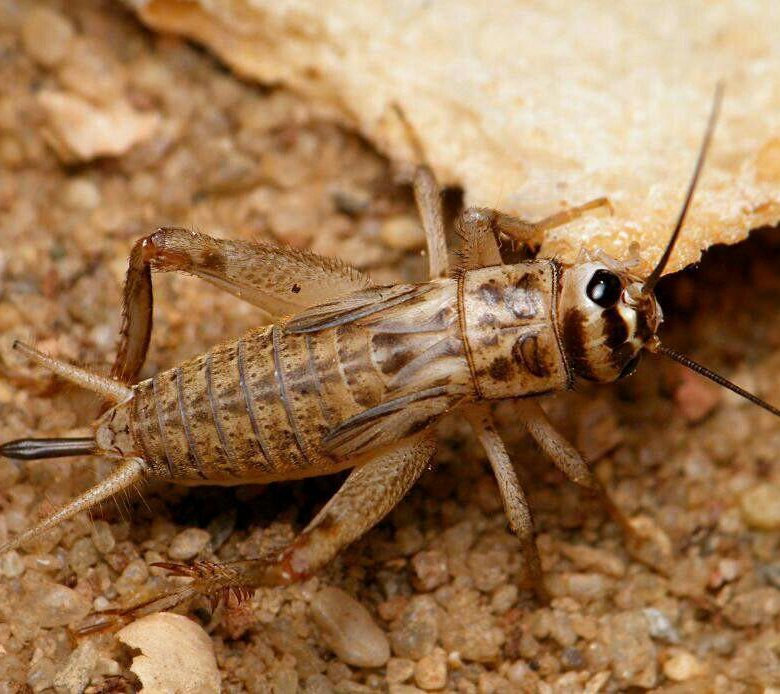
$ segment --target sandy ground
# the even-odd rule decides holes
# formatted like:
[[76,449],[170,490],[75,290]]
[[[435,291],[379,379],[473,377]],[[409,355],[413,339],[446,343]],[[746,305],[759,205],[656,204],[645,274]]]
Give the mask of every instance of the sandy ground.
[[[536,603],[483,455],[458,421],[444,422],[436,464],[386,521],[304,586],[259,592],[248,605],[210,615],[202,603],[191,604],[187,613],[210,633],[225,692],[337,692],[442,690],[463,692],[578,691],[753,692],[780,684],[780,467],[780,425],[776,419],[669,363],[648,357],[636,376],[614,387],[585,388],[547,400],[548,411],[593,463],[621,509],[655,538],[652,567],[633,558],[620,531],[596,500],[562,479],[521,432],[507,403],[496,413],[534,509],[545,570],[555,599],[547,608]],[[208,56],[178,40],[152,35],[114,3],[45,3],[56,13],[30,18],[43,3],[0,1],[0,440],[83,431],[99,407],[91,397],[57,383],[10,353],[14,338],[30,339],[49,352],[105,373],[113,356],[125,259],[134,240],[164,224],[188,226],[222,237],[274,240],[347,259],[383,282],[424,278],[421,237],[409,191],[394,184],[390,165],[351,133],[309,118],[306,106],[286,93],[243,85]],[[63,525],[32,546],[0,557],[0,691],[134,691],[139,684],[128,668],[132,654],[109,635],[79,642],[67,628],[90,611],[132,602],[161,590],[166,579],[148,564],[180,554],[226,560],[251,556],[300,529],[338,486],[336,477],[267,487],[185,489],[161,484]],[[780,248],[777,231],[767,230],[738,246],[713,249],[700,267],[663,282],[661,292],[667,316],[664,340],[771,400],[780,401]],[[191,278],[156,276],[156,328],[144,377],[239,333],[258,320],[254,309]],[[20,464],[0,459],[0,542],[107,474],[108,461],[81,458]],[[80,161],[58,139],[56,122],[39,95],[57,90],[103,108],[109,96],[125,103],[134,117],[157,117],[153,134],[119,154]],[[379,630],[347,632],[346,640],[389,640],[392,658],[380,668],[352,667],[336,657],[311,616],[310,603],[324,586],[342,588],[367,609]],[[39,21],[60,23],[59,39],[36,40]]]

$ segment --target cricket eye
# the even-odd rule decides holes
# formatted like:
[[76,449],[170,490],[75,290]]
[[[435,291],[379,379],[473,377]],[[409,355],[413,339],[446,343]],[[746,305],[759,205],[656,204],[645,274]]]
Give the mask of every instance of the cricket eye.
[[640,360],[640,354],[638,354],[630,360],[623,368],[617,379],[622,379],[627,377],[633,375],[636,370]]
[[622,283],[617,275],[607,270],[599,269],[594,273],[587,286],[586,292],[589,299],[602,308],[610,308],[616,304],[622,293]]

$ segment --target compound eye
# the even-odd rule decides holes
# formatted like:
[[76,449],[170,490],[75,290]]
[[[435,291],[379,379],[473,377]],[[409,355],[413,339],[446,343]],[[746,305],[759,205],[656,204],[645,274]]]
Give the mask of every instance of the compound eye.
[[636,370],[638,366],[640,359],[641,354],[638,354],[630,360],[629,360],[622,370],[618,378],[618,379],[622,379],[632,375]]
[[622,283],[617,275],[607,270],[599,269],[593,275],[588,284],[586,291],[588,298],[602,308],[610,308],[616,304],[622,293]]

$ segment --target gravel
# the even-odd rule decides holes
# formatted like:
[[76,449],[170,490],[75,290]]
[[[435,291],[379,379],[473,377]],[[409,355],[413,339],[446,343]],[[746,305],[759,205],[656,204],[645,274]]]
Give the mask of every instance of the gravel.
[[344,591],[331,587],[319,591],[314,597],[310,606],[312,618],[319,628],[324,642],[346,663],[360,667],[381,667],[388,661],[390,654],[390,645],[387,637],[371,617],[366,608]]
[[[258,591],[245,605],[222,607],[212,618],[200,599],[181,609],[208,632],[225,692],[305,691],[611,692],[652,687],[674,691],[760,691],[780,681],[777,621],[780,611],[778,511],[780,430],[772,417],[723,393],[716,401],[671,363],[648,358],[635,376],[609,388],[588,387],[545,401],[550,417],[594,458],[593,469],[647,541],[634,548],[596,499],[565,481],[523,435],[510,403],[496,406],[496,417],[534,513],[551,605],[538,604],[482,454],[457,417],[442,424],[437,463],[383,523],[304,585]],[[33,339],[42,348],[105,373],[113,354],[127,254],[134,240],[164,224],[184,225],[226,237],[286,242],[356,263],[382,283],[422,278],[426,264],[409,192],[390,185],[391,167],[356,136],[318,119],[297,97],[280,89],[258,90],[235,79],[208,56],[180,41],[147,33],[117,3],[12,1],[0,7],[3,91],[0,95],[0,439],[83,433],[100,405],[79,391],[61,386],[11,353],[13,338]],[[127,651],[109,634],[76,644],[67,631],[94,609],[110,609],[151,597],[178,583],[149,564],[163,560],[236,560],[260,556],[295,536],[337,488],[340,477],[256,487],[187,489],[165,484],[144,487],[0,558],[0,686],[89,689],[133,681]],[[666,342],[769,397],[780,392],[780,245],[771,231],[739,247],[713,250],[699,269],[663,282]],[[252,308],[189,278],[156,275],[155,329],[144,377],[201,352],[259,322]],[[107,475],[112,463],[94,458],[17,463],[0,459],[0,542]],[[39,96],[44,91],[67,95],[104,114],[117,105],[158,123],[143,139],[75,166],[64,165]]]

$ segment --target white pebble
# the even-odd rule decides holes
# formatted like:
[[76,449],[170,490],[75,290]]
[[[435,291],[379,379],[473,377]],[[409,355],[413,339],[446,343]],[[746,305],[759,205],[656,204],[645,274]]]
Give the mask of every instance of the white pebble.
[[37,62],[47,67],[51,67],[57,64],[66,56],[74,34],[73,26],[67,18],[54,10],[46,7],[35,7],[26,15],[22,28],[22,38],[25,50]]
[[173,559],[180,560],[186,560],[194,558],[206,545],[210,539],[210,534],[205,530],[198,528],[188,528],[175,536],[170,545],[168,551],[168,556]]
[[703,664],[693,655],[686,651],[677,651],[673,656],[666,661],[663,667],[664,674],[671,680],[679,682],[685,681],[703,674],[704,670]]
[[15,578],[24,573],[25,566],[20,556],[14,549],[5,553],[0,559],[0,571],[6,578]]
[[420,223],[411,217],[404,215],[390,217],[383,222],[380,232],[380,237],[385,244],[393,249],[404,251],[412,250],[423,247],[425,243],[425,237]]
[[767,482],[758,485],[744,492],[740,497],[740,506],[743,518],[750,527],[766,530],[772,530],[780,528],[780,486]]
[[342,661],[348,664],[361,667],[381,667],[389,660],[390,648],[387,636],[377,625],[364,607],[352,597],[342,590],[328,586],[317,593],[311,603],[311,614],[321,633],[324,641]]
[[92,181],[86,178],[74,178],[66,183],[63,192],[63,201],[70,209],[81,210],[91,210],[95,208],[100,204],[101,196],[99,189]]
[[431,654],[420,659],[415,666],[414,676],[417,686],[425,690],[436,690],[444,688],[447,682],[447,677],[448,671],[446,653],[441,649],[437,647]]

